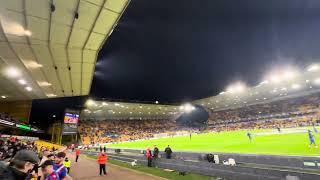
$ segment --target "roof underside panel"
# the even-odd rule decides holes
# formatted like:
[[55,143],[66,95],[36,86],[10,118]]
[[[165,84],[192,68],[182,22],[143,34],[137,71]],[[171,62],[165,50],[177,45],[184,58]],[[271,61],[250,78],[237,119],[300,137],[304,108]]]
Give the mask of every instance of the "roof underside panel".
[[[108,37],[116,25],[121,15],[129,2],[128,0],[54,0],[55,11],[51,12],[51,6],[50,1],[42,0],[9,0],[11,1],[0,0],[0,68],[1,72],[0,77],[0,83],[5,86],[0,86],[0,96],[6,96],[6,100],[33,99],[52,97],[74,96],[87,95],[90,91],[91,82],[93,77],[97,55],[101,47]],[[20,72],[18,77],[13,78],[8,76],[6,70],[10,67],[14,67]],[[26,84],[18,83],[20,79],[25,80]],[[32,88],[31,92],[26,90],[27,85]]]

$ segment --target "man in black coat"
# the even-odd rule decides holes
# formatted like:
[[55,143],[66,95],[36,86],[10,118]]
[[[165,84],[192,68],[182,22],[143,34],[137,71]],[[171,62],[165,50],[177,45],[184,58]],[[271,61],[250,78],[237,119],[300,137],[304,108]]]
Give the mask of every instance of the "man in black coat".
[[9,166],[6,165],[2,162],[0,162],[0,179],[3,180],[23,180],[28,179],[29,174],[38,162],[39,164],[39,160],[35,152],[27,150],[22,150],[18,152],[17,152],[13,159],[11,161]]
[[171,149],[169,145],[168,146],[165,150],[166,155],[166,159],[171,159],[172,150]]

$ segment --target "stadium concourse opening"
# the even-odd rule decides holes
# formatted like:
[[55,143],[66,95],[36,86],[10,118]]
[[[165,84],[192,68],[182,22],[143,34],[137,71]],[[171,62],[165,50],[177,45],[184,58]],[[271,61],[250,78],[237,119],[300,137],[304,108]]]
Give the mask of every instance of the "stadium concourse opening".
[[320,114],[320,70],[319,37],[320,3],[314,0],[296,1],[285,0],[279,1],[199,1],[164,0],[160,1],[136,0],[1,0],[0,8],[0,180],[8,180],[125,179],[178,179],[194,179],[198,180],[221,179],[249,180],[253,179],[320,180],[320,150],[319,146]]

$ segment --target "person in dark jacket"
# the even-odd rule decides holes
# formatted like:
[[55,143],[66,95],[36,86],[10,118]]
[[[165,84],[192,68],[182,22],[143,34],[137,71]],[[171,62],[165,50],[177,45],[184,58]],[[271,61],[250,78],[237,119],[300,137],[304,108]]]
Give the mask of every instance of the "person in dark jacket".
[[104,149],[104,153],[106,153],[106,146],[104,146],[103,151]]
[[158,158],[159,152],[159,150],[157,146],[155,145],[154,144],[153,156],[154,158]]
[[169,145],[168,145],[166,149],[165,150],[166,155],[166,159],[171,159],[172,150],[171,149]]
[[39,161],[39,160],[35,152],[28,150],[22,150],[16,153],[16,154],[11,161],[8,167],[7,165],[6,165],[2,162],[0,162],[0,179],[3,180],[26,180],[31,179],[27,177],[31,177],[30,174],[32,170]]

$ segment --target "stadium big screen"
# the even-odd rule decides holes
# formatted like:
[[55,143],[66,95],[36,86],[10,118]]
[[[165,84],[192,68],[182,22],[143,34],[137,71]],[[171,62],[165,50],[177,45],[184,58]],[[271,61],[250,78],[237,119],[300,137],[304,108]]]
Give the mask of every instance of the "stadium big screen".
[[63,129],[63,133],[64,135],[69,134],[76,134],[78,130],[77,128],[78,126],[79,117],[80,112],[77,110],[66,109],[65,112],[64,116]]

